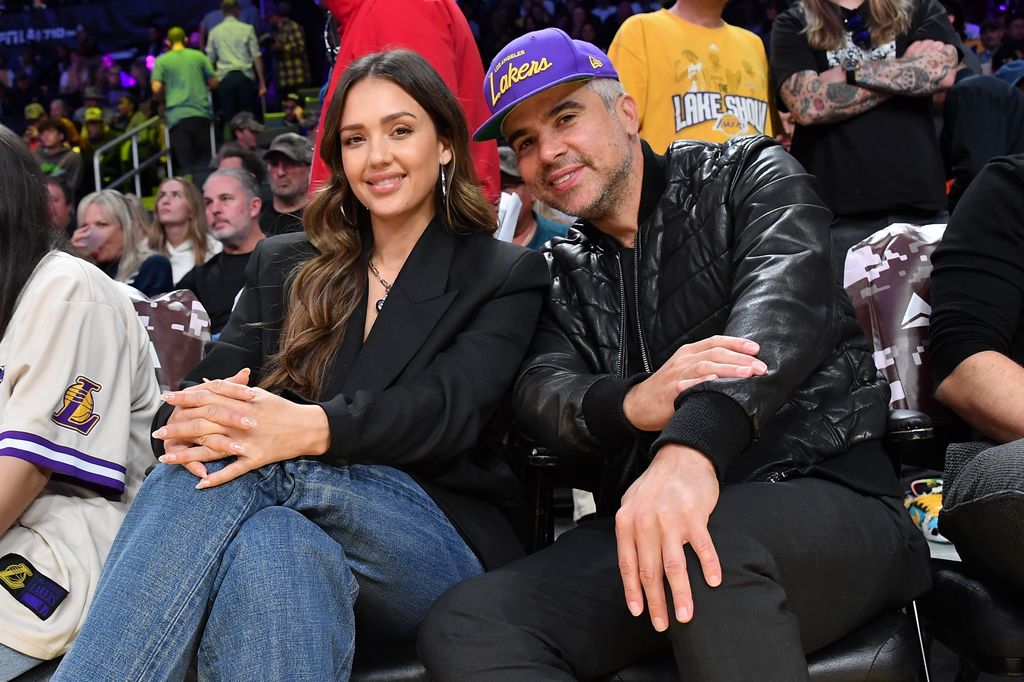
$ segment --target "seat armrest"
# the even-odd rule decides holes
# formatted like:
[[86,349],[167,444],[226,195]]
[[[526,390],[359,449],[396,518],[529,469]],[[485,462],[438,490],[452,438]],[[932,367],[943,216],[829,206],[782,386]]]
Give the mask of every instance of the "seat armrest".
[[889,411],[887,421],[886,440],[890,443],[900,443],[912,441],[932,439],[934,435],[934,429],[930,418],[922,412],[905,409],[894,409]]

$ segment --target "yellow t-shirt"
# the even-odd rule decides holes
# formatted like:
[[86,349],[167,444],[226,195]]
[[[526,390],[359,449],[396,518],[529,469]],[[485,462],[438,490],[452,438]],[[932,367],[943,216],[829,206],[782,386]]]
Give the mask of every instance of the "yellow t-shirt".
[[631,16],[619,29],[609,49],[609,55],[627,92],[638,102],[641,124],[640,134],[656,152],[663,153],[671,142],[678,139],[692,139],[719,142],[741,135],[774,134],[772,120],[775,115],[772,105],[768,62],[761,39],[749,31],[729,25],[711,29],[692,24],[663,9],[655,12]]

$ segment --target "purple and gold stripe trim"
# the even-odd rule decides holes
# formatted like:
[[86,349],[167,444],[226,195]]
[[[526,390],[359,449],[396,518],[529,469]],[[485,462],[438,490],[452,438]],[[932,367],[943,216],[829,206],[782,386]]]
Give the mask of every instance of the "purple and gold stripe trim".
[[124,492],[126,470],[124,466],[85,454],[73,448],[55,443],[32,433],[11,430],[0,432],[0,456],[16,457],[95,486],[111,489],[120,494]]

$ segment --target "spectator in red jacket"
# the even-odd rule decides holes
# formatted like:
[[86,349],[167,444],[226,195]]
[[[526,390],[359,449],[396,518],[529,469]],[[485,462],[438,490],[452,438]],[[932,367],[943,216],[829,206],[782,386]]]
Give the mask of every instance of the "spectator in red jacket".
[[[466,19],[455,0],[325,0],[325,4],[339,23],[339,36],[343,36],[323,106],[326,110],[342,73],[350,62],[361,56],[388,48],[405,48],[415,51],[428,60],[453,92],[462,106],[470,128],[479,127],[490,116],[480,88],[484,75],[480,54]],[[497,147],[493,140],[485,143],[472,142],[471,155],[485,194],[492,202],[496,202],[500,192],[500,178]],[[320,140],[319,130],[309,189],[314,190],[329,179],[329,172],[319,156]]]

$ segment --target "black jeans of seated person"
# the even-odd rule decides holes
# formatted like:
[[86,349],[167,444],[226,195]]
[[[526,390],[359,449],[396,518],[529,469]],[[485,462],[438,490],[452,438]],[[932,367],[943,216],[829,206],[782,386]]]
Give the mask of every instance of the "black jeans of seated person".
[[625,604],[617,560],[613,518],[593,520],[563,534],[551,547],[454,587],[435,604],[419,632],[419,654],[437,681],[528,682],[601,678],[640,660],[673,651],[682,679],[687,682],[760,680],[782,682],[808,679],[805,655],[836,641],[881,613],[903,606],[930,587],[926,541],[910,521],[900,499],[867,497],[835,483],[809,478],[780,483],[748,483],[724,486],[708,525],[724,570],[723,585],[710,589],[703,580],[696,554],[686,547],[689,576],[694,590],[694,618],[688,625],[673,621],[667,633],[656,633],[646,612],[639,618],[632,617]]

